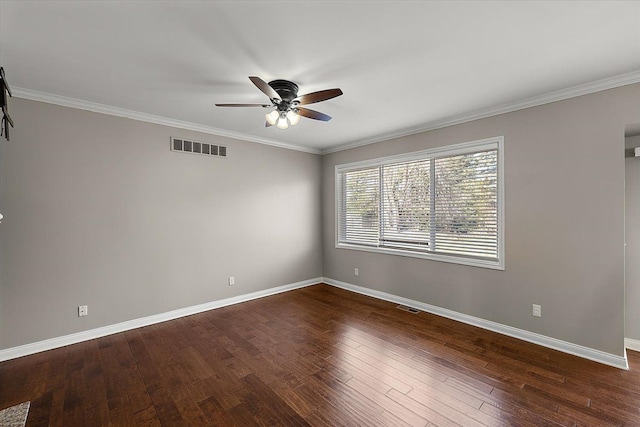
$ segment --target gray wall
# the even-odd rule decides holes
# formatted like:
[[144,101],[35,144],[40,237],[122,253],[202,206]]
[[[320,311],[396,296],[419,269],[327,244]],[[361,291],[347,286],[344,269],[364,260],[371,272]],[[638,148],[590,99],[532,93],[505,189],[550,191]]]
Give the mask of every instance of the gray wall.
[[[0,210],[5,216],[0,229],[0,349],[15,346],[308,279],[322,276],[320,186],[320,156],[14,98],[9,106],[16,125],[10,142],[0,142]],[[229,158],[223,159],[170,152],[169,136],[179,136],[228,146]],[[89,305],[89,317],[77,318],[77,305]],[[236,286],[227,286],[227,277],[234,275]]]
[[[625,221],[626,247],[625,260],[626,300],[625,313],[626,317],[625,328],[625,337],[640,341],[640,158],[625,158]],[[626,138],[626,145],[628,149],[640,146],[640,136]]]
[[[521,111],[323,156],[319,156],[14,98],[10,108],[17,125],[10,142],[0,142],[0,211],[6,216],[0,227],[0,349],[11,347],[307,279],[323,276],[399,295],[614,354],[623,355],[624,319],[624,127],[640,118],[640,85],[632,85]],[[506,271],[498,271],[412,258],[334,249],[335,218],[334,165],[500,135],[505,135],[506,237]],[[219,159],[169,152],[169,137],[173,135],[229,146],[229,159]],[[542,304],[543,318],[531,317],[531,303]],[[89,304],[89,317],[77,318],[76,307]],[[235,275],[236,285],[229,288],[226,277]],[[628,337],[640,339],[627,324]],[[631,317],[633,309],[627,306],[629,322],[640,323]],[[628,281],[628,304],[634,298]],[[353,267],[360,268],[360,277],[353,276]]]
[[[624,355],[624,132],[626,124],[635,123],[640,115],[640,83],[502,115],[323,156],[323,244],[324,276],[330,278],[401,296],[617,355]],[[334,165],[486,138],[500,135],[505,136],[505,163],[506,271],[499,271],[426,260],[335,248],[335,198]],[[533,318],[531,312],[533,303],[542,305],[542,318]],[[354,267],[358,267],[360,275],[354,276]]]

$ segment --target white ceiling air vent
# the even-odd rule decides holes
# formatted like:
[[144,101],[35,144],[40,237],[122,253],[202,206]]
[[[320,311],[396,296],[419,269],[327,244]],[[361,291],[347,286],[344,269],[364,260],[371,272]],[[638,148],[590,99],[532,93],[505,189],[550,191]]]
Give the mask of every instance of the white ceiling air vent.
[[227,157],[227,147],[206,143],[189,140],[187,139],[171,137],[171,143],[170,145],[171,151],[218,157]]

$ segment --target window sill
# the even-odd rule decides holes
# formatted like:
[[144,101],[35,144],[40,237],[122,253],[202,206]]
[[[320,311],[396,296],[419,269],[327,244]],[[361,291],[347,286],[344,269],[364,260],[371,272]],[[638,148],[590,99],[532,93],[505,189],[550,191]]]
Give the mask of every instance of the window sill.
[[490,260],[485,260],[460,257],[453,255],[434,254],[430,253],[414,252],[404,250],[381,247],[356,245],[345,243],[336,243],[335,248],[340,249],[355,250],[369,252],[391,255],[425,259],[435,261],[471,266],[475,267],[499,270],[505,270],[504,259],[496,261]]

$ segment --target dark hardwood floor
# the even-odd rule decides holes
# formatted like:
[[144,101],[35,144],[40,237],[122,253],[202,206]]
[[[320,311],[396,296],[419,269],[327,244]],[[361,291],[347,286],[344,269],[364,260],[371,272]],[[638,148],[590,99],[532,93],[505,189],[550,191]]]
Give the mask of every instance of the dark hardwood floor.
[[229,425],[322,426],[348,425],[435,426],[640,426],[640,353],[629,352],[630,372],[616,369],[425,313],[411,314],[398,309],[392,304],[325,285],[318,285],[0,363],[0,409],[28,400],[32,401],[27,426]]

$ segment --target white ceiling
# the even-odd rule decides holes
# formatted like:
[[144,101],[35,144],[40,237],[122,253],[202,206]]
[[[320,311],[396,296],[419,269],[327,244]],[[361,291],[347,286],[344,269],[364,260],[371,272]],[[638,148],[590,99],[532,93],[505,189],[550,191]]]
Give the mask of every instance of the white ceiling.
[[[353,146],[536,103],[575,93],[640,81],[640,2],[502,2],[300,1],[294,2],[72,1],[0,1],[0,62],[14,91],[19,96],[108,110],[150,120],[167,118],[187,127],[315,152],[328,152],[347,146]],[[298,125],[285,131],[264,127],[263,108],[216,108],[213,103],[261,103],[269,100],[246,78],[253,74],[267,81],[281,77],[299,84],[300,94],[336,87],[342,88],[344,96],[309,106],[334,118],[328,123],[305,119]]]

